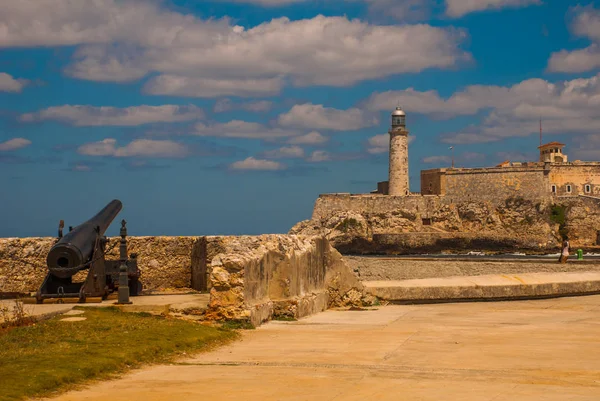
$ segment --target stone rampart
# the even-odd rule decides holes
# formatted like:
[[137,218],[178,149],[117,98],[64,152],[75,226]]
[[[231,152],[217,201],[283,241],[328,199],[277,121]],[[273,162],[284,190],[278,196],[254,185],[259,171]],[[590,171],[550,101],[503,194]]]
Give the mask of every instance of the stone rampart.
[[[190,288],[191,260],[191,252],[193,244],[199,237],[128,237],[128,252],[138,254],[138,265],[142,274],[141,279],[145,290],[161,290],[173,288]],[[56,238],[0,238],[0,293],[28,293],[37,291],[47,273],[46,257],[52,245],[56,242]],[[118,259],[120,237],[111,237],[109,241],[107,254],[109,259]]]
[[[374,195],[331,194],[321,196],[317,199],[311,220],[298,223],[289,233],[296,234],[324,234],[341,253],[413,253],[472,250],[493,251],[528,250],[538,252],[558,251],[564,232],[570,237],[572,247],[593,247],[597,245],[600,226],[600,199],[548,196],[528,198],[518,197],[509,197],[499,201],[462,199],[458,197],[413,195],[405,197]],[[390,238],[379,244],[373,239],[396,234],[402,235]],[[555,215],[559,206],[564,208],[564,223],[560,215]],[[407,237],[407,233],[420,234]],[[471,233],[478,238],[470,238]]]
[[202,261],[198,268],[207,274],[211,297],[206,317],[211,320],[250,320],[255,326],[274,317],[296,318],[322,311],[331,306],[338,306],[350,304],[361,304],[368,302],[363,297],[363,288],[358,279],[344,263],[340,254],[332,248],[324,237],[273,235],[265,235],[254,237],[206,237]]
[[485,200],[499,204],[509,197],[520,197],[528,199],[541,199],[549,195],[549,181],[542,168],[490,168],[488,169],[448,170],[445,177],[445,195],[456,200],[465,201],[475,200],[480,201]]
[[[300,317],[323,310],[331,306],[356,305],[368,302],[368,298],[364,298],[363,288],[355,275],[345,264],[341,256],[323,236],[266,235],[262,236],[156,237],[128,237],[129,253],[136,253],[144,290],[193,289],[201,291],[210,291],[210,306],[205,318],[223,320],[248,320],[257,325],[275,316]],[[0,295],[29,294],[38,289],[47,273],[46,260],[47,253],[55,242],[56,238],[0,238]],[[118,258],[118,238],[109,238],[108,254],[111,259]]]

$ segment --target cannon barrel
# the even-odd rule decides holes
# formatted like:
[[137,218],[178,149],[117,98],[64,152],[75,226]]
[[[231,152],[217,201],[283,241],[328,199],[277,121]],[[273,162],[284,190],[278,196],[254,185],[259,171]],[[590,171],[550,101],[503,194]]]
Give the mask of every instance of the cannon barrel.
[[89,262],[93,255],[96,240],[99,236],[103,236],[105,232],[114,219],[122,209],[122,203],[118,200],[113,200],[93,217],[75,228],[59,240],[50,250],[47,257],[47,265],[51,274],[61,278],[68,278],[89,266],[81,266]]

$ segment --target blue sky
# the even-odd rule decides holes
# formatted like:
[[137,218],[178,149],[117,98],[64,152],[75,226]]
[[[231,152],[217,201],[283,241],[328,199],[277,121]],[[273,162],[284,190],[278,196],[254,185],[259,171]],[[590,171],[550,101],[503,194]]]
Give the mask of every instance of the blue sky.
[[[504,160],[535,160],[540,117],[543,121],[545,139],[563,141],[572,160],[600,160],[600,4],[588,1],[511,0],[179,0],[150,1],[120,0],[22,0],[0,4],[0,236],[54,236],[58,220],[64,219],[67,225],[78,225],[114,198],[122,199],[125,207],[119,218],[127,218],[131,235],[257,234],[286,232],[297,222],[309,218],[318,194],[336,192],[364,193],[375,189],[377,181],[386,181],[389,114],[399,102],[408,113],[407,124],[413,138],[410,147],[411,190],[419,192],[419,170],[450,165],[449,146],[455,146],[457,165],[468,167],[495,165]],[[116,234],[118,223],[108,233]]]

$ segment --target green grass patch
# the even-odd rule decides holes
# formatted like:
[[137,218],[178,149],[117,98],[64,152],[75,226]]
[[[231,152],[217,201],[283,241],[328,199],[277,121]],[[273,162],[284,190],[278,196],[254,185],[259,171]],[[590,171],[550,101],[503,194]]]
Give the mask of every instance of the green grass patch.
[[251,330],[255,329],[254,325],[250,322],[246,320],[229,320],[231,321],[226,321],[222,324],[222,328],[226,330]]
[[292,316],[280,315],[276,315],[278,316],[273,316],[273,319],[271,320],[278,321],[295,321],[299,320]]
[[196,323],[142,313],[124,313],[113,307],[105,308],[78,308],[85,311],[86,320],[77,322],[60,322],[61,316],[29,326],[0,331],[0,401],[18,400],[34,396],[47,396],[93,379],[112,378],[130,369],[146,364],[169,362],[185,353],[208,349],[235,339],[239,335],[233,330],[204,326]]

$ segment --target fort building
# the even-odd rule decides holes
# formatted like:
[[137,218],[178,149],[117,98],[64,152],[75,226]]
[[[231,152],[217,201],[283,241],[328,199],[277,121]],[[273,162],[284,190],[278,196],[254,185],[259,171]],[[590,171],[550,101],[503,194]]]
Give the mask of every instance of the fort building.
[[[420,195],[430,195],[445,196],[463,200],[503,200],[511,197],[540,198],[550,196],[600,196],[600,162],[569,161],[567,154],[563,153],[565,145],[558,142],[550,142],[539,147],[539,161],[513,162],[508,160],[494,167],[472,168],[457,168],[453,167],[421,170],[421,188]],[[410,196],[408,177],[408,131],[406,127],[406,114],[399,107],[391,113],[392,123],[390,131],[389,180],[378,183],[377,189],[373,194],[396,196]]]

